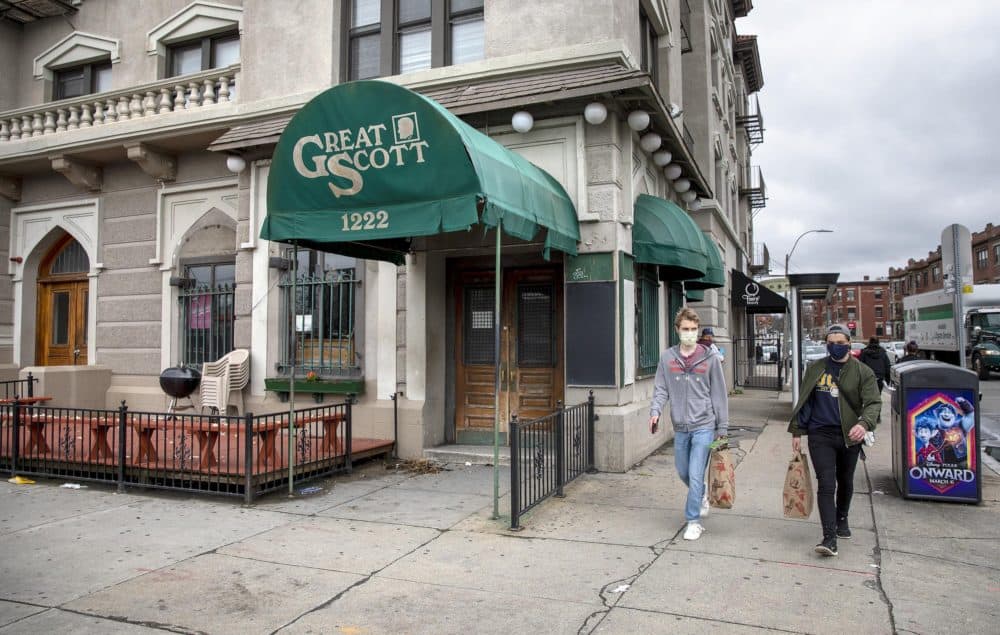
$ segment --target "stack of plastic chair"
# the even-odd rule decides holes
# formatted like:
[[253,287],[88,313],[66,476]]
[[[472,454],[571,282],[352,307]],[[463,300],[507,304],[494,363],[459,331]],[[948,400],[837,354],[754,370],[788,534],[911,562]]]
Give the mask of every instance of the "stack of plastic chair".
[[236,349],[228,354],[229,368],[227,404],[236,408],[238,416],[244,414],[245,409],[243,395],[243,390],[249,382],[250,371],[249,358],[249,349]]
[[200,385],[200,401],[202,414],[206,408],[220,414],[226,414],[228,409],[230,366],[227,355],[214,362],[205,362],[202,367],[202,377]]
[[202,380],[200,389],[201,409],[209,408],[223,415],[227,415],[230,405],[237,409],[237,415],[243,415],[244,409],[243,390],[249,382],[249,351],[245,349],[236,349],[214,362],[204,363],[202,369]]

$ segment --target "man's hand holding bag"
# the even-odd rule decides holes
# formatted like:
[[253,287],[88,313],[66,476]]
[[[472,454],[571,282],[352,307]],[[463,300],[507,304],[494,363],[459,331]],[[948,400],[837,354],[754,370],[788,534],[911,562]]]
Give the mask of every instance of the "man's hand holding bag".
[[783,513],[786,518],[806,519],[811,515],[813,504],[813,489],[810,471],[804,455],[798,450],[793,455],[787,469],[783,492]]
[[735,467],[727,442],[723,439],[713,443],[709,461],[708,492],[708,499],[711,507],[723,509],[731,509],[735,500]]

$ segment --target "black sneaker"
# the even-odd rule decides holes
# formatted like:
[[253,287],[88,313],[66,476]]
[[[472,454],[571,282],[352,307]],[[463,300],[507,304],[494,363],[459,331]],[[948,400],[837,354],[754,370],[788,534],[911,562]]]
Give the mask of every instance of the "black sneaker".
[[821,555],[829,557],[838,556],[837,543],[835,538],[826,538],[814,548],[815,552]]
[[845,517],[837,520],[836,534],[838,538],[851,539],[852,533],[848,523],[848,519]]

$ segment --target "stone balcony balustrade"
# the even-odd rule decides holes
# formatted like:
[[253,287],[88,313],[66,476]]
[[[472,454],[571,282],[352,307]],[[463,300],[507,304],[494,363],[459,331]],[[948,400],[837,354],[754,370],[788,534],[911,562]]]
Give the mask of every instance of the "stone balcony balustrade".
[[143,118],[149,118],[166,113],[196,109],[234,102],[236,97],[236,82],[240,69],[239,64],[222,68],[170,78],[125,89],[87,95],[0,113],[0,144],[12,143],[31,138]]

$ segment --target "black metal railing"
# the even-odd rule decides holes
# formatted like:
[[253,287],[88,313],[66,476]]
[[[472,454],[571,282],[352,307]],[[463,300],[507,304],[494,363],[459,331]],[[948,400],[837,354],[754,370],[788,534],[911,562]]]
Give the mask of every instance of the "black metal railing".
[[29,371],[26,378],[13,380],[0,381],[0,394],[4,400],[14,399],[16,397],[34,397],[34,384],[39,380]]
[[584,472],[594,471],[594,427],[596,419],[593,390],[586,402],[567,408],[557,401],[557,411],[530,421],[518,421],[516,415],[512,416],[509,426],[511,463],[511,530],[520,529],[520,516],[550,496],[563,496],[563,487]]
[[258,495],[287,486],[291,464],[296,482],[352,469],[352,396],[342,403],[296,410],[289,426],[289,412],[260,415],[227,416],[129,411],[125,401],[115,410],[63,408],[31,406],[16,402],[0,407],[0,468],[17,474],[64,477],[82,480],[117,483],[120,492],[126,485],[243,496],[248,504]]
[[788,356],[783,347],[781,336],[772,338],[738,338],[733,340],[733,348],[735,352],[736,385],[746,388],[757,388],[781,390],[786,376],[785,372]]

